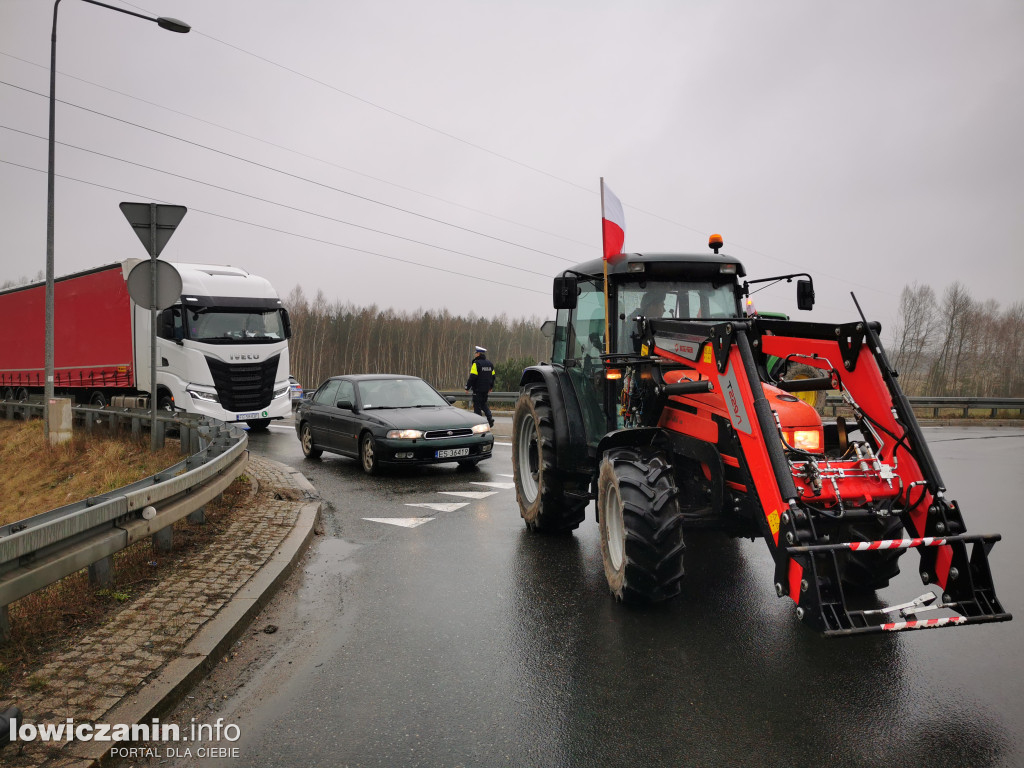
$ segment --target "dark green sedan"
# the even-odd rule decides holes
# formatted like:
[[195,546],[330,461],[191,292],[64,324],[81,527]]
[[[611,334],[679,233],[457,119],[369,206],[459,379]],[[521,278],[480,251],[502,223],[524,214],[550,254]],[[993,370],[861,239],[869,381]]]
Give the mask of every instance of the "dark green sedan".
[[364,471],[373,475],[382,466],[406,466],[454,462],[466,468],[492,456],[493,438],[485,417],[457,408],[422,379],[413,376],[366,374],[333,377],[324,382],[316,392],[301,402],[295,417],[295,425],[304,455],[310,459],[319,458],[324,451],[359,459]]

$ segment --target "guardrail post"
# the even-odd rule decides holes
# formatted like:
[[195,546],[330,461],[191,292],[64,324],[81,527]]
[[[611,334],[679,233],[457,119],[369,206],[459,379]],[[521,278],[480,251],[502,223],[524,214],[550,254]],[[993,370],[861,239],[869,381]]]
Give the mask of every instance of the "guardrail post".
[[155,432],[155,436],[154,445],[157,450],[164,448],[165,431],[163,419],[157,418],[155,422],[151,424],[151,430]]
[[8,606],[0,606],[0,642],[8,642],[11,638],[11,628],[8,609]]
[[109,586],[113,580],[113,559],[109,556],[89,565],[88,569],[89,583],[94,586],[103,587]]
[[205,511],[205,505],[194,511],[188,515],[188,522],[196,524],[205,524],[206,520]]
[[166,553],[171,551],[173,542],[173,533],[172,526],[169,525],[153,534],[152,539],[152,545],[154,550],[158,552]]

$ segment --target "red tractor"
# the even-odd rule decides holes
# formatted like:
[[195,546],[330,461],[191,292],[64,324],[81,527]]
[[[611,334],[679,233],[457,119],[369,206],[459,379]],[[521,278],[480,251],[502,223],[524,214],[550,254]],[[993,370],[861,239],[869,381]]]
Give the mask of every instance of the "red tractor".
[[[513,463],[517,500],[528,529],[559,534],[576,529],[595,498],[606,579],[615,598],[631,602],[656,602],[676,596],[683,587],[684,533],[693,528],[715,528],[735,537],[763,537],[774,559],[776,592],[795,601],[798,617],[829,636],[1009,620],[995,595],[987,557],[999,535],[968,535],[959,505],[950,500],[909,403],[897,383],[878,338],[879,325],[862,320],[837,325],[742,315],[751,283],[798,279],[798,307],[810,310],[814,302],[813,281],[803,273],[747,282],[741,262],[717,251],[721,240],[712,239],[713,255],[625,254],[613,263],[594,260],[555,277],[552,362],[525,369],[513,420]],[[899,572],[899,559],[909,549],[919,550],[921,579],[938,590],[906,603],[878,609],[868,599]],[[838,390],[853,416],[824,423],[816,409],[791,393]],[[786,378],[797,367],[817,375]]]

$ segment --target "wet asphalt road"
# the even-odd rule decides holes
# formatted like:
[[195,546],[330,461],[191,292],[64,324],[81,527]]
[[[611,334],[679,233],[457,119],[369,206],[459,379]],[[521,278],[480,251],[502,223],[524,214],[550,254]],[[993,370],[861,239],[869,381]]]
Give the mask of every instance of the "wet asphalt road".
[[[204,763],[223,766],[849,766],[888,764],[919,766],[1024,766],[1024,557],[1019,549],[1024,541],[1024,429],[930,428],[925,430],[951,496],[961,502],[970,532],[1002,532],[991,559],[998,595],[1019,618],[1009,623],[831,640],[821,638],[796,620],[792,603],[774,596],[771,560],[763,542],[734,541],[710,535],[688,539],[685,596],[667,605],[638,611],[613,603],[604,582],[597,527],[591,515],[574,536],[552,538],[528,534],[519,518],[513,490],[471,483],[511,483],[510,446],[497,445],[495,458],[469,474],[443,466],[408,475],[366,478],[354,461],[326,457],[320,462],[303,462],[293,432],[278,426],[267,435],[252,435],[251,450],[303,469],[330,506],[307,564],[257,623],[274,622],[283,630],[272,637],[252,634],[236,659],[223,663],[192,701],[207,721],[221,716],[241,726],[240,759]],[[914,553],[909,553],[900,578],[883,595],[896,603],[922,594]],[[434,517],[414,529],[369,522],[362,517]],[[462,503],[459,510],[434,511],[407,503]],[[444,495],[441,491],[496,492],[483,500]]]

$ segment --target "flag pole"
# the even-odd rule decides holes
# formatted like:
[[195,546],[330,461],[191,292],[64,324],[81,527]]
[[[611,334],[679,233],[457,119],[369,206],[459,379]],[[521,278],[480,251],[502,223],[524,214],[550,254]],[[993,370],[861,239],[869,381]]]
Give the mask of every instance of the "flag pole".
[[605,220],[604,191],[604,179],[600,176],[600,192],[601,208],[602,230],[602,251],[603,273],[604,306],[605,324],[605,353],[610,354],[610,330],[609,307],[608,278],[608,260],[606,250],[604,218]]

